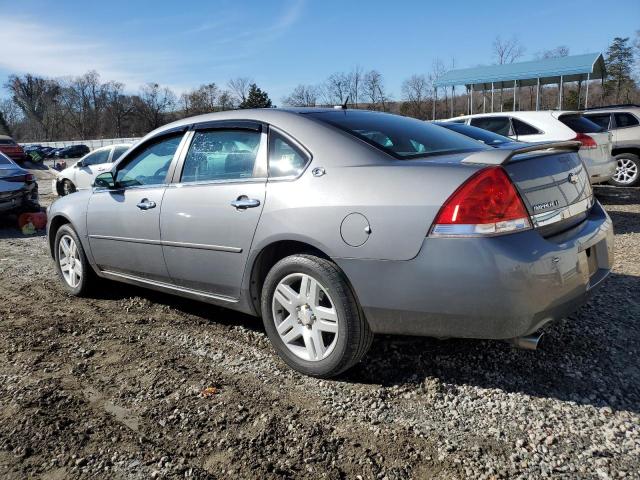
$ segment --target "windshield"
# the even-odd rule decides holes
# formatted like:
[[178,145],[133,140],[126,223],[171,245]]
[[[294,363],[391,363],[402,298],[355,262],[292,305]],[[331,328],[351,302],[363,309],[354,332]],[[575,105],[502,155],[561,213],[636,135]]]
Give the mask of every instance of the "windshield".
[[568,115],[561,115],[559,118],[560,121],[577,133],[599,133],[607,131],[598,125],[590,120],[579,114],[570,114]]
[[507,137],[479,128],[465,124],[449,122],[436,122],[434,124],[459,133],[490,146],[495,146],[510,143],[514,141]]
[[397,115],[357,110],[337,110],[307,113],[312,117],[324,123],[329,124],[342,130],[399,159],[408,159],[440,154],[474,151],[485,148],[475,141],[420,120]]

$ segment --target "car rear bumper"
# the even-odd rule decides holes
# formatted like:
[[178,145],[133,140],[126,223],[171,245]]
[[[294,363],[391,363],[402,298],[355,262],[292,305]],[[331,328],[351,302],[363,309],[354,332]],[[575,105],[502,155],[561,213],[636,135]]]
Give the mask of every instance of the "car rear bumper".
[[611,179],[614,175],[616,171],[617,163],[616,159],[612,157],[610,161],[602,164],[597,164],[587,165],[587,170],[589,174],[591,183],[593,184],[598,183],[605,182]]
[[391,261],[348,259],[335,259],[351,282],[373,332],[380,333],[471,338],[504,339],[522,336],[534,332],[548,322],[569,315],[587,301],[589,293],[609,274],[613,260],[613,223],[597,201],[588,218],[578,226],[553,238],[546,239],[534,230],[502,236],[482,238],[426,238],[417,257],[409,261]]

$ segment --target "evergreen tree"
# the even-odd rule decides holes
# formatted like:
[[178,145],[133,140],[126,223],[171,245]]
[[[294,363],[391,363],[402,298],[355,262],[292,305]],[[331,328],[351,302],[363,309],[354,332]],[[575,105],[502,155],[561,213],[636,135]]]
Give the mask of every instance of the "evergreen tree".
[[268,94],[260,89],[255,83],[250,85],[248,94],[245,100],[240,103],[239,106],[240,109],[255,108],[272,108],[272,103],[268,96]]
[[623,92],[634,85],[631,74],[634,59],[632,46],[629,45],[629,37],[615,37],[612,44],[609,47],[606,54],[606,64],[608,80],[605,85],[606,92],[614,94],[615,103],[619,103]]

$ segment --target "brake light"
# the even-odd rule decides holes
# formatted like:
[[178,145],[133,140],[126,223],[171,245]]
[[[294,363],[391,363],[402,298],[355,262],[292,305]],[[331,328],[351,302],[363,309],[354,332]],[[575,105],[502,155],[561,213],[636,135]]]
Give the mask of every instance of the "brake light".
[[34,175],[29,173],[25,175],[25,182],[28,183],[32,183],[35,181],[35,177]]
[[581,149],[582,148],[589,149],[594,149],[598,146],[594,139],[588,135],[581,133],[577,133],[576,137],[573,139],[579,141],[582,145]]
[[440,210],[431,229],[430,236],[475,236],[494,235],[525,230],[531,228],[530,218],[525,206],[514,185],[501,167],[488,167],[475,174],[453,193]]

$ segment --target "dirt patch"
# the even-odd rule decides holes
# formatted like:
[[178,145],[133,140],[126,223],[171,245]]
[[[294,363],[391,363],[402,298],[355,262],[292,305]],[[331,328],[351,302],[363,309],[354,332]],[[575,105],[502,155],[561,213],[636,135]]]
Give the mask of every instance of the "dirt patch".
[[548,327],[539,352],[520,351],[500,342],[394,337],[377,337],[371,351],[361,364],[334,381],[319,381],[293,373],[273,354],[259,320],[223,309],[107,281],[92,299],[68,298],[58,286],[44,236],[25,237],[7,225],[0,232],[0,474],[1,478],[107,476],[111,478],[185,477],[204,478],[405,478],[622,477],[637,478],[640,470],[640,257],[640,190],[601,188],[596,190],[615,223],[617,256],[614,271],[604,287],[576,314]]

